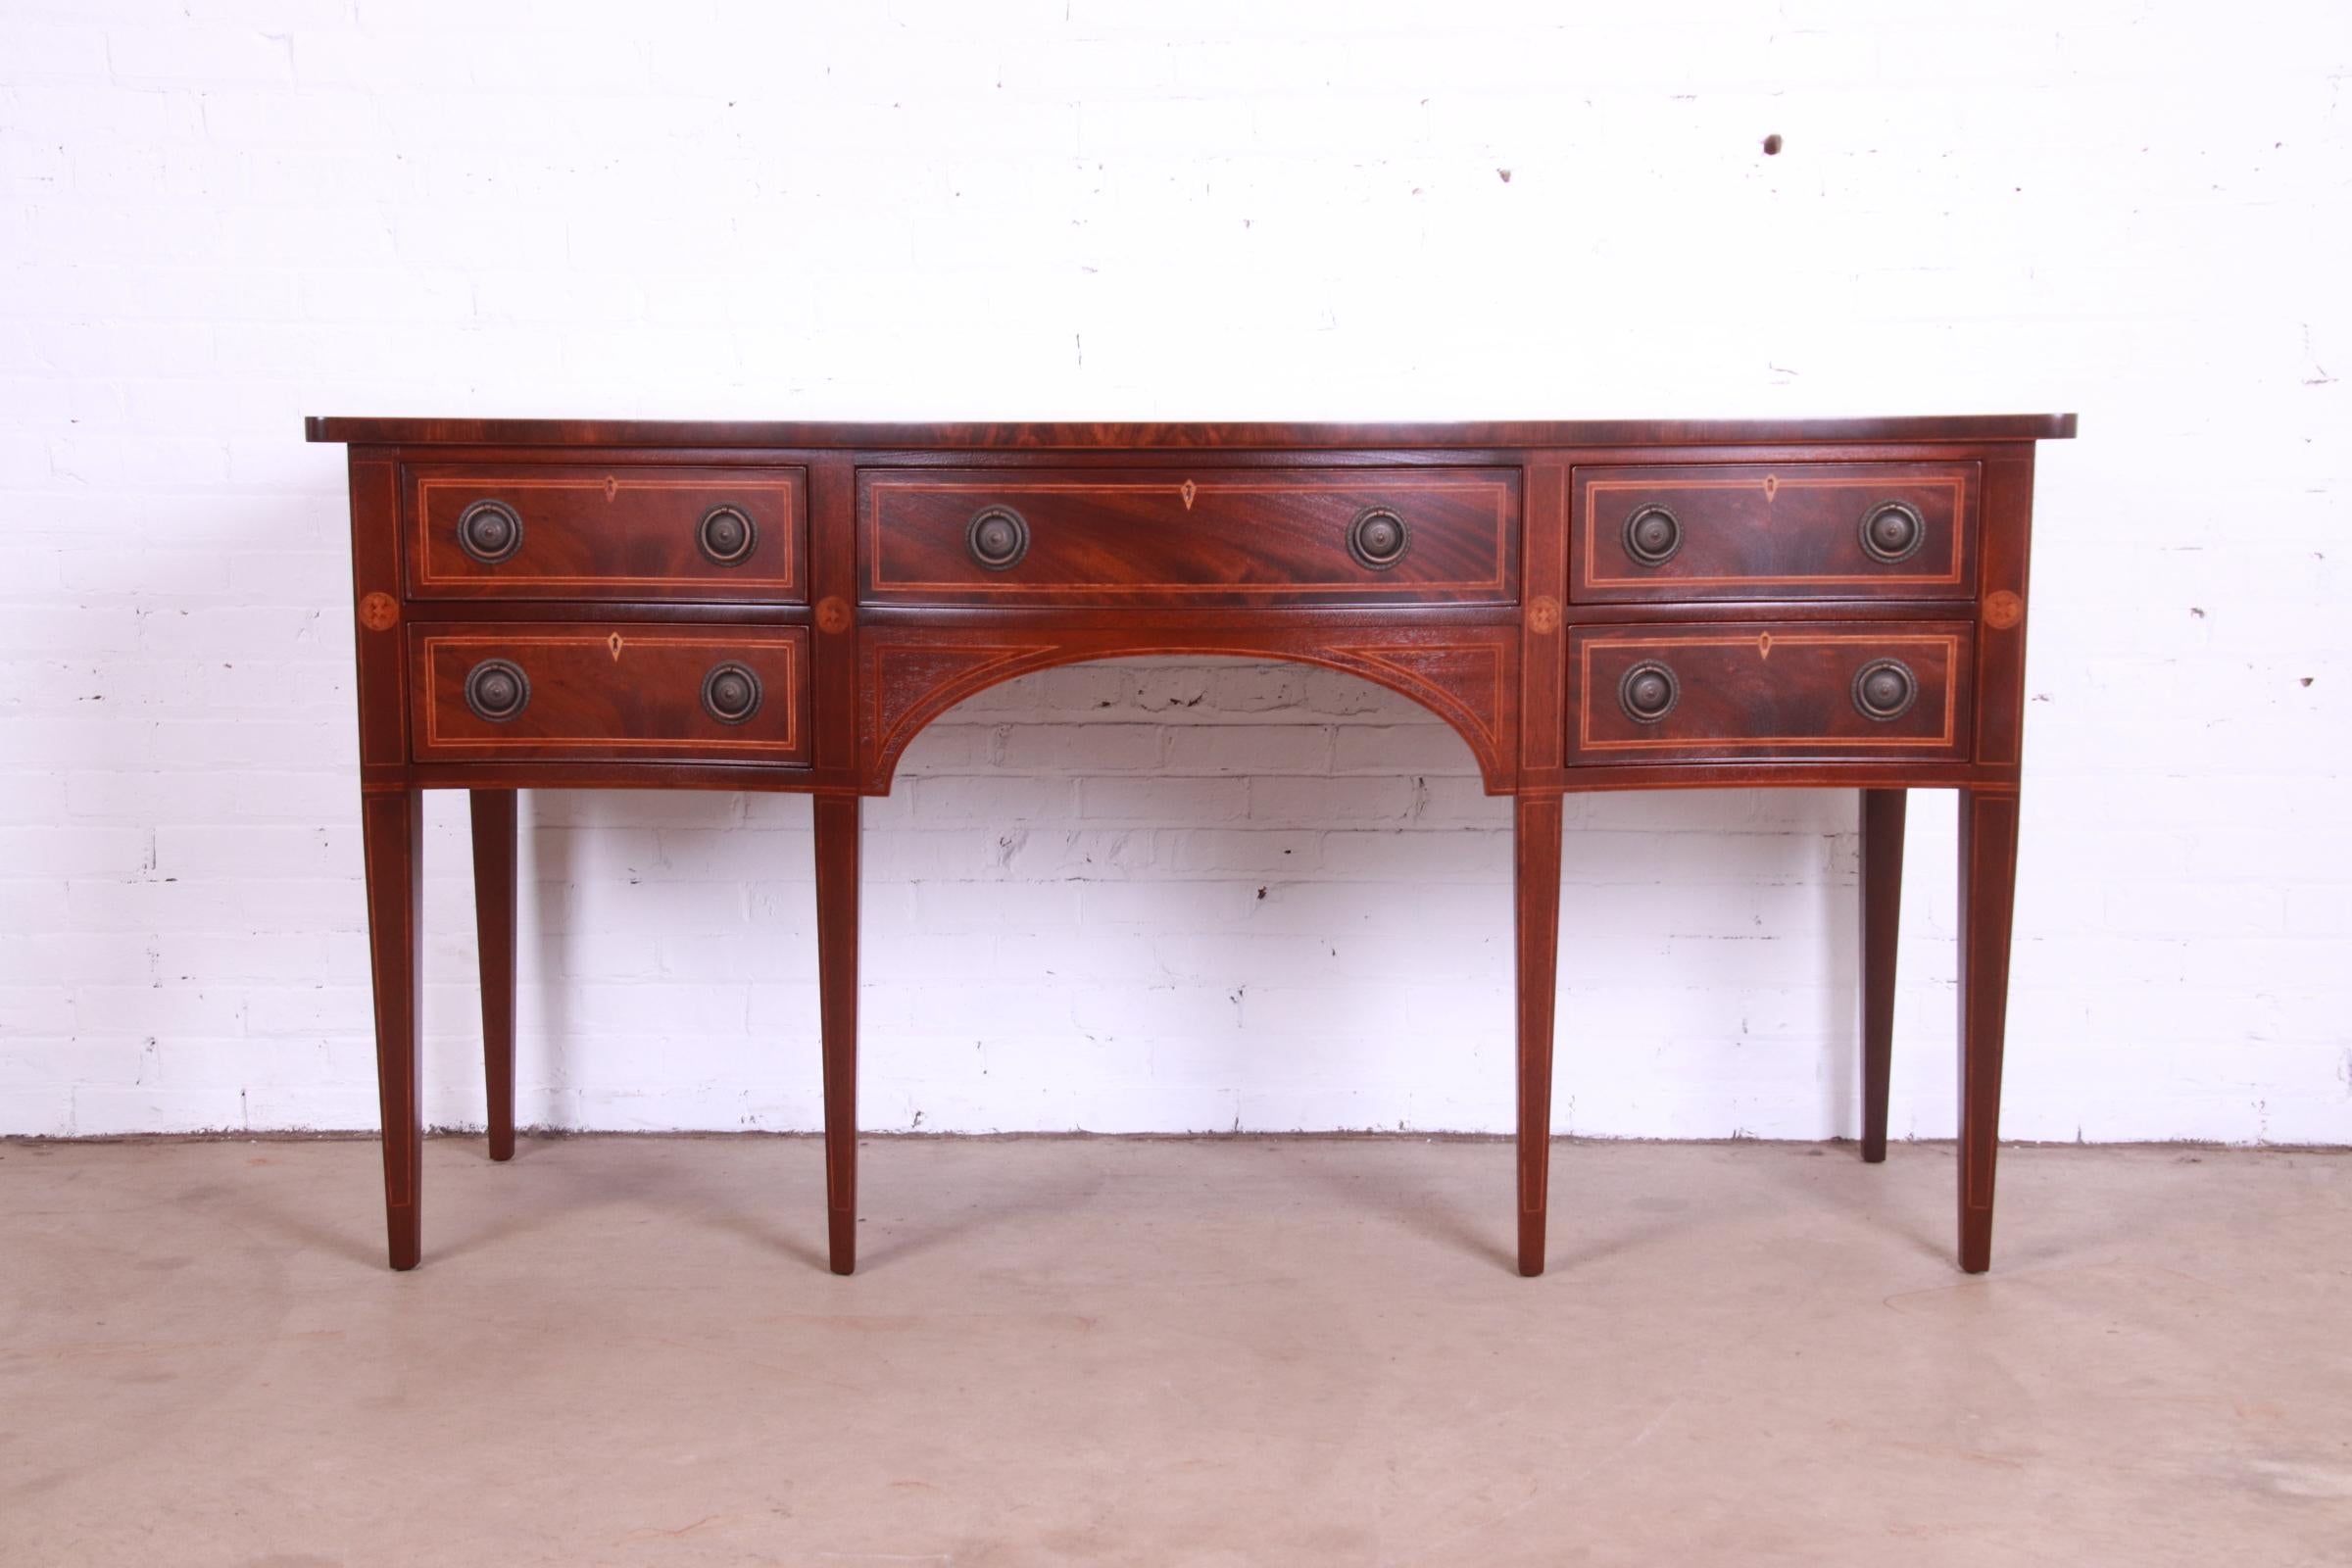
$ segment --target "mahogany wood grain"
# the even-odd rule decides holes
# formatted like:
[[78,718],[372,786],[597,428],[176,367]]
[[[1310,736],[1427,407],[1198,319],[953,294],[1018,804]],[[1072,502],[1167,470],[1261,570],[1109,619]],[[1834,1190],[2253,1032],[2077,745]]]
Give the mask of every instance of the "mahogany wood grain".
[[860,810],[858,797],[819,796],[812,802],[822,1053],[829,1261],[832,1273],[850,1275],[856,1267],[858,1128],[857,1107],[858,957],[860,868]]
[[[1648,465],[1580,468],[1576,471],[1574,527],[1579,567],[1572,595],[1579,603],[1831,598],[1879,600],[1964,599],[1974,591],[1977,469],[1974,464],[1847,463],[1804,465]],[[1882,560],[1868,552],[1861,528],[1867,514],[1889,502],[1907,509],[1912,535],[1900,560]],[[1651,564],[1637,556],[1628,531],[1636,515],[1662,508],[1673,531],[1672,553]]]
[[408,748],[404,615],[399,550],[398,466],[391,452],[356,447],[349,455],[348,475],[352,530],[354,637],[359,754],[364,784],[405,785]]
[[[1261,468],[1233,470],[1202,469],[866,469],[858,475],[862,596],[867,603],[994,606],[1251,606],[1391,602],[1515,605],[1520,476],[1517,469]],[[966,535],[976,516],[1007,511],[1026,527],[1025,551],[1009,565],[993,567],[976,557]],[[1391,513],[1407,531],[1400,556],[1385,567],[1363,564],[1349,551],[1350,526],[1368,513]]]
[[[413,627],[414,755],[417,760],[737,760],[805,767],[810,754],[806,690],[808,632],[799,627],[690,627],[594,622],[519,623],[469,620]],[[511,718],[488,717],[468,705],[468,677],[493,660],[513,664],[528,682],[527,700]],[[742,721],[727,722],[705,706],[705,682],[724,664],[750,669],[759,682],[757,708]]]
[[2029,574],[2034,451],[2029,446],[1988,456],[1984,465],[1984,522],[1978,614],[1977,663],[1978,710],[1976,758],[1982,763],[2014,771],[2021,761],[2026,692],[2025,671],[2026,638],[2031,619]]
[[[1863,760],[1792,761],[1748,760],[1717,762],[1663,762],[1630,766],[1582,764],[1565,771],[1561,782],[1522,780],[1517,787],[1489,788],[1489,793],[1588,793],[1626,790],[1758,788],[1764,789],[1890,787],[1912,789],[2014,786],[2018,772],[1971,763],[1887,763]],[[425,788],[585,788],[605,790],[691,790],[889,794],[889,782],[821,789],[803,769],[795,774],[761,763],[541,762],[421,762],[400,771]],[[1269,654],[1254,657],[1305,662]]]
[[[420,599],[509,599],[558,601],[752,601],[783,605],[806,600],[804,470],[794,466],[635,466],[541,463],[410,463],[404,467],[410,592]],[[521,531],[507,557],[487,562],[467,554],[461,541],[461,522],[482,502],[507,508]],[[700,531],[706,515],[722,507],[749,520],[750,540],[723,562],[705,554]]]
[[1528,472],[1521,551],[1524,600],[1521,615],[1520,743],[1518,784],[1522,790],[1544,790],[1565,785],[1565,761],[1568,536],[1567,529],[1569,471],[1564,464],[1539,462]]
[[2021,760],[2026,701],[2025,668],[2034,454],[2030,445],[1991,455],[1984,464],[1984,544],[1980,585],[1977,696],[1979,761],[2007,774],[2007,783],[1965,789],[1960,798],[1959,1009],[1960,1013],[1959,1263],[1971,1273],[1989,1269],[1999,1109],[2020,808],[2017,778]]
[[1886,1158],[1897,954],[1907,793],[1898,789],[1864,789],[1861,793],[1859,892],[1862,966],[1860,1021],[1862,1120],[1861,1158],[1875,1164]]
[[406,775],[407,742],[403,641],[400,633],[397,464],[389,451],[356,446],[349,455],[362,842],[368,920],[388,1256],[394,1270],[413,1269],[419,1261],[421,1135],[418,1072],[421,792]]
[[1522,795],[1514,802],[1514,882],[1516,941],[1517,1064],[1518,1271],[1525,1277],[1541,1276],[1545,1266],[1554,1012],[1556,1001],[1557,946],[1562,849],[1563,808],[1560,797]]
[[2016,793],[1967,789],[1960,797],[1960,833],[1958,1030],[1961,1044],[1959,1081],[1958,1258],[1962,1270],[1977,1274],[1989,1269],[2020,799]]
[[[813,795],[831,1266],[856,1267],[858,798],[886,792],[907,741],[964,697],[1021,673],[1078,661],[1154,654],[1285,660],[1346,670],[1419,702],[1464,737],[1490,792],[1515,799],[1519,1266],[1544,1269],[1563,794],[1603,789],[1830,787],[1863,790],[1864,1157],[1883,1157],[1905,791],[1962,790],[1962,1111],[1959,1259],[1987,1266],[2022,745],[2034,442],[2073,435],[2072,415],[1847,420],[1481,422],[1461,424],[958,424],[312,419],[311,439],[349,442],[357,700],[390,1259],[414,1267],[418,1250],[417,801],[423,788],[472,789],[493,1157],[512,1152],[515,792],[526,787],[770,790]],[[992,500],[1020,514],[1026,552],[992,572],[972,558],[970,517]],[[1860,547],[1861,509],[1892,501],[1920,518],[1919,549],[1892,561]],[[760,706],[743,724],[724,724],[703,690],[716,662],[741,663],[760,684]],[[1917,694],[1901,711],[1859,711],[1854,677],[1877,659],[1900,660]],[[737,506],[756,523],[756,547],[728,566],[696,541],[710,507]],[[1646,498],[1674,514],[1674,548],[1644,565],[1628,554],[1625,511]],[[1408,550],[1383,569],[1348,545],[1355,519],[1381,507],[1405,520]],[[1630,713],[1620,688],[1644,660],[1670,667],[1675,699],[1666,712]],[[522,541],[501,561],[496,531],[458,543],[465,508],[486,500],[513,509]],[[530,684],[527,703],[496,710],[466,679],[503,659]]]
[[1029,452],[1066,448],[1242,450],[1427,447],[1743,446],[1816,442],[1842,443],[2028,441],[2071,438],[2077,431],[2074,414],[1858,418],[1737,419],[1628,419],[1364,423],[1205,422],[933,422],[666,421],[657,420],[311,416],[305,423],[310,441],[443,446],[623,447],[878,450],[935,448]]
[[[1573,761],[1719,760],[1737,757],[1963,760],[1969,753],[1970,624],[1956,621],[1746,622],[1691,625],[1661,623],[1571,631],[1569,754]],[[1887,660],[1898,662],[1917,690],[1907,709],[1887,718],[1869,717],[1858,704],[1855,685],[1868,669]],[[1646,720],[1628,706],[1624,685],[1638,668],[1666,670],[1676,690],[1663,716]]]
[[412,787],[363,787],[362,819],[377,1047],[381,1139],[389,1261],[396,1271],[416,1268],[420,1256],[421,1126],[418,1064],[420,998],[421,792]]
[[858,728],[859,712],[858,636],[863,611],[858,606],[855,511],[856,458],[847,452],[814,455],[808,466],[811,526],[811,600],[819,612],[811,647],[812,785],[829,790],[860,787]]
[[903,752],[921,728],[956,703],[1004,680],[1054,665],[1111,658],[1156,655],[1244,658],[1303,662],[1350,672],[1407,696],[1445,719],[1470,746],[1492,794],[1509,793],[1515,768],[1518,629],[1507,624],[1324,623],[1311,612],[1269,612],[1257,622],[1228,630],[1186,630],[1124,618],[1048,631],[1032,630],[1027,620],[947,627],[868,624],[860,634],[860,775],[867,783],[886,786]]
[[566,602],[500,601],[493,605],[472,601],[452,602],[419,600],[410,602],[402,611],[409,626],[442,623],[479,623],[488,618],[508,623],[579,621],[586,613],[602,624],[623,624],[634,622],[666,626],[779,625],[810,625],[814,615],[808,606],[759,603],[717,604],[599,602],[591,606]]
[[488,1156],[496,1162],[512,1159],[515,1145],[515,1059],[514,1055],[517,791],[476,788],[469,792],[470,822],[487,1104]]

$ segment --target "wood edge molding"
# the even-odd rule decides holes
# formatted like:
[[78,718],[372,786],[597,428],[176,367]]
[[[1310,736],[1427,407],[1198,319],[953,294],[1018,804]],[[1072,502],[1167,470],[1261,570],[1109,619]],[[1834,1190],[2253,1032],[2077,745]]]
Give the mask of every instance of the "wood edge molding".
[[2077,415],[2047,413],[1809,418],[1518,420],[1355,424],[1321,422],[982,422],[696,421],[312,416],[304,420],[307,441],[430,447],[482,446],[734,448],[1041,451],[1117,449],[1229,451],[1399,448],[1453,449],[1733,446],[1883,442],[1970,443],[2073,439],[2077,432]]

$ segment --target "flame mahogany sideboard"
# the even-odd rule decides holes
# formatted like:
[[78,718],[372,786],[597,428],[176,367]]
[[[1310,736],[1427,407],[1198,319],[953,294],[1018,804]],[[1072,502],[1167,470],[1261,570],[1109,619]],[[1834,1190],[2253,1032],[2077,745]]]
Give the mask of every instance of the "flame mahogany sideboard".
[[1563,793],[1704,786],[1838,787],[1861,792],[1863,1159],[1884,1159],[1906,790],[1960,790],[1958,1264],[1988,1267],[2019,798],[2034,443],[2074,435],[2072,415],[1837,420],[1499,422],[1453,424],[867,424],[314,417],[309,439],[348,445],[360,755],[390,1264],[420,1259],[418,1009],[420,792],[469,790],[492,1159],[513,1154],[516,790],[529,786],[808,792],[812,798],[830,1266],[854,1269],[860,797],[887,792],[903,750],[927,722],[979,689],[1051,664],[1148,653],[1297,661],[1354,673],[1426,705],[1468,743],[1489,793],[1515,798],[1518,1268],[1544,1270]]

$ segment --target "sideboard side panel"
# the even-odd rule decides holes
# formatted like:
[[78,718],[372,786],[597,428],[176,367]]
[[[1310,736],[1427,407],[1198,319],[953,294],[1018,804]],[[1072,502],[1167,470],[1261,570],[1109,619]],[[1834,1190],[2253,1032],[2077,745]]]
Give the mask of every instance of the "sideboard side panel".
[[399,545],[400,487],[398,456],[388,448],[355,447],[350,450],[348,474],[351,518],[360,758],[364,781],[378,782],[404,774],[408,757],[404,646],[400,625],[405,616]]
[[2025,647],[2030,609],[2028,566],[2033,499],[2034,448],[2024,444],[1989,456],[1984,466],[1985,525],[1979,599],[1980,633],[1977,640],[1979,726],[1976,758],[1980,764],[2005,772],[2013,782],[2022,763],[2022,733],[2028,698],[2025,683]]

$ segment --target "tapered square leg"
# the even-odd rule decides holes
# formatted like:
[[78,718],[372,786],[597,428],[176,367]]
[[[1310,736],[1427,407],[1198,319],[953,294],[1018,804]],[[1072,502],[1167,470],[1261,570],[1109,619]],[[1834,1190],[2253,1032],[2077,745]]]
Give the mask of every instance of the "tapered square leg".
[[1899,789],[1869,789],[1861,792],[1860,881],[1862,947],[1861,1054],[1862,1122],[1861,1156],[1868,1163],[1886,1159],[1897,948],[1907,793]]
[[515,1147],[514,1061],[517,791],[475,789],[469,792],[487,1108],[489,1157],[497,1162],[512,1159]]
[[414,1268],[419,1260],[421,1134],[417,1054],[417,1023],[419,1011],[420,792],[411,787],[364,787],[363,831],[374,1003],[389,1262],[396,1271]]
[[1959,1032],[1961,1047],[1959,1082],[1959,1264],[1964,1271],[1977,1274],[1989,1268],[2000,1095],[2020,803],[2017,795],[1964,789],[1959,800]]
[[1517,1151],[1518,1184],[1518,1266],[1522,1276],[1541,1276],[1545,1266],[1552,1061],[1563,806],[1560,796],[1518,797],[1515,803],[1515,889],[1518,1104]]
[[823,1068],[827,1203],[830,1267],[838,1275],[852,1274],[856,1261],[857,1087],[857,1031],[860,805],[858,797],[821,795],[813,799],[815,876]]

